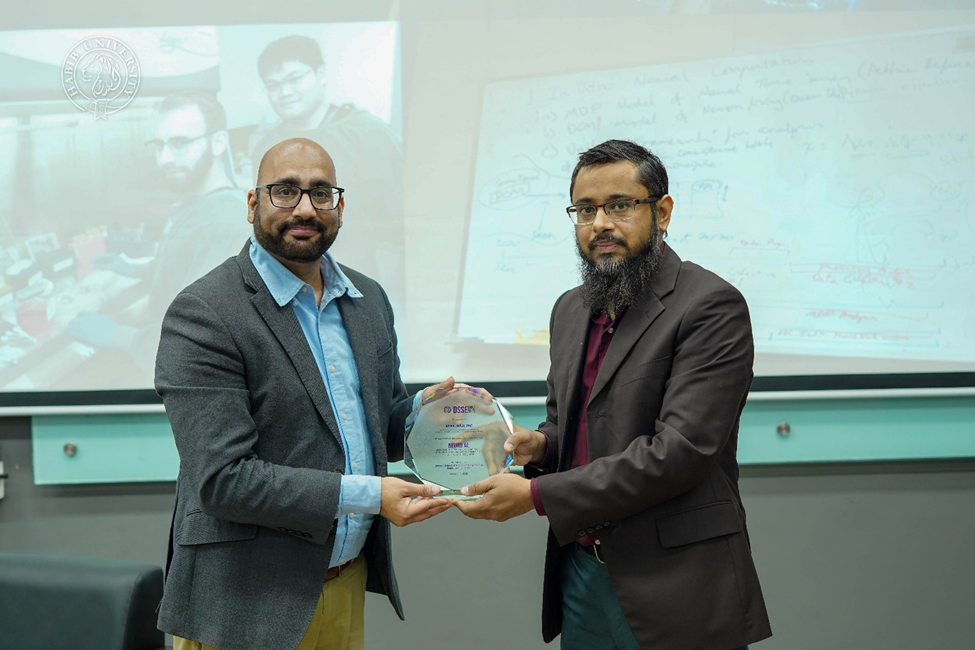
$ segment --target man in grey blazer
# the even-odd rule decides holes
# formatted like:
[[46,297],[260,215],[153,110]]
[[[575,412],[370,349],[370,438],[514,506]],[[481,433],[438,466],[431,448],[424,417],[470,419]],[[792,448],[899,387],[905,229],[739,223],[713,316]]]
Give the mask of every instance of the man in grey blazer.
[[411,399],[400,377],[392,310],[383,289],[373,280],[337,263],[327,251],[341,227],[344,201],[330,156],[315,142],[296,138],[272,147],[261,162],[257,187],[248,193],[249,217],[255,232],[242,251],[178,294],[164,318],[156,366],[156,389],[163,398],[181,460],[166,586],[159,614],[159,628],[174,635],[176,649],[267,650],[363,647],[363,605],[365,590],[386,594],[401,618],[403,614],[391,561],[389,522],[403,526],[449,509],[450,500],[432,497],[438,490],[385,475],[387,461],[402,458],[405,421],[415,401],[453,389],[452,378]]
[[736,288],[702,267],[681,260],[663,241],[673,209],[666,171],[657,156],[632,142],[611,140],[583,153],[572,176],[570,217],[575,224],[583,284],[558,298],[550,321],[551,368],[548,378],[547,417],[537,432],[518,427],[505,446],[525,468],[525,479],[512,473],[489,478],[464,489],[470,494],[485,494],[480,500],[457,503],[468,516],[502,520],[534,510],[549,518],[550,528],[544,578],[543,637],[548,642],[561,632],[563,649],[596,650],[731,650],[770,636],[770,626],[750,549],[739,490],[736,454],[739,419],[752,380],[753,342],[747,305]]

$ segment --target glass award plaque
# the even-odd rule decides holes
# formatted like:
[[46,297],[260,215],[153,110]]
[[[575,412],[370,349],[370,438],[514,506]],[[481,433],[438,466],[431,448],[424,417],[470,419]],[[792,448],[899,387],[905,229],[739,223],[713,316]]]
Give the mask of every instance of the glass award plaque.
[[406,435],[404,460],[407,467],[425,483],[440,486],[440,496],[468,499],[460,495],[460,488],[501,472],[507,467],[508,456],[502,447],[512,431],[512,417],[497,400],[487,400],[467,390],[461,389],[442,398],[424,403],[419,407],[415,420]]

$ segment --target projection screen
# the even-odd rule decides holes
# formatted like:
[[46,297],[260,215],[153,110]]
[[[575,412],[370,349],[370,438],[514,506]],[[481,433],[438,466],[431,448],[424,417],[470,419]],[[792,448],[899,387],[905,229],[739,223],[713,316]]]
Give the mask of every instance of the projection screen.
[[975,360],[975,13],[950,2],[618,2],[601,3],[367,2],[354,9],[327,2],[313,8],[284,2],[273,25],[262,7],[218,3],[182,13],[153,8],[119,18],[107,6],[74,18],[27,10],[0,38],[0,358],[0,396],[8,405],[23,399],[95,401],[103,391],[149,393],[160,319],[176,292],[243,247],[250,233],[244,201],[263,151],[280,139],[297,135],[318,139],[335,158],[338,184],[346,189],[346,219],[332,252],[338,260],[381,281],[394,305],[404,380],[419,385],[445,378],[508,386],[508,392],[536,392],[547,371],[549,313],[558,295],[578,284],[575,226],[566,217],[569,177],[580,152],[609,138],[631,139],[657,152],[668,169],[675,208],[667,242],[678,254],[718,273],[742,291],[752,311],[759,378],[827,377],[824,387],[862,376],[918,377],[918,384],[973,383]]

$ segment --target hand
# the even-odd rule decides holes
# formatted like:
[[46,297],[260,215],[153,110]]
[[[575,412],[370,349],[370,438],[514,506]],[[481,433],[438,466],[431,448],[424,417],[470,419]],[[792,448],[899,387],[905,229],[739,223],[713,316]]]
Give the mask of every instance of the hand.
[[504,521],[531,511],[535,507],[531,495],[530,481],[516,474],[506,472],[475,483],[462,488],[462,492],[465,496],[482,495],[479,499],[468,501],[458,500],[455,505],[466,516],[477,519],[488,519],[496,521]]
[[540,431],[527,429],[517,425],[513,425],[513,432],[504,443],[504,450],[513,457],[513,464],[521,466],[531,463],[538,463],[544,460],[547,449],[547,439]]
[[496,422],[481,428],[484,430],[484,437],[482,445],[482,452],[489,475],[496,475],[504,468],[507,457],[506,451],[503,446],[504,441],[509,432],[507,425],[503,422]]
[[445,498],[433,498],[427,499],[418,497],[433,497],[441,491],[439,487],[413,483],[398,478],[386,476],[381,479],[381,505],[379,514],[395,525],[400,527],[430,518],[450,508],[452,504],[452,500]]
[[425,404],[431,401],[441,398],[454,391],[455,379],[451,376],[438,384],[429,386],[422,391],[420,404]]
[[464,390],[478,397],[484,401],[484,412],[490,414],[494,413],[493,406],[490,406],[494,399],[492,394],[484,388],[474,387],[464,383],[457,383],[454,378],[451,376],[439,384],[429,386],[422,391],[420,404],[421,406],[451,394]]
[[[450,439],[448,448],[467,446],[463,444],[473,440],[480,440],[481,450],[485,463],[488,475],[498,474],[505,466],[508,454],[504,448],[504,443],[510,435],[510,430],[504,421],[496,421],[484,424],[474,429],[465,429]],[[452,417],[434,410],[428,421],[436,422],[442,425],[452,421]]]

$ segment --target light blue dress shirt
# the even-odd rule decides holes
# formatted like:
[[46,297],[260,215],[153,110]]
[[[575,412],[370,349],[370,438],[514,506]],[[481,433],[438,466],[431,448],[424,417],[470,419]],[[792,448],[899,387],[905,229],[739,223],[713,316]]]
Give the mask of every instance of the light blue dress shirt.
[[375,461],[360,391],[360,383],[349,339],[336,299],[345,294],[354,299],[363,297],[327,252],[323,257],[321,264],[324,288],[320,307],[316,302],[313,288],[299,279],[257,243],[251,236],[250,257],[275,301],[282,308],[289,306],[295,313],[323,379],[345,451],[345,472],[342,478],[337,520],[336,539],[329,566],[338,566],[357,557],[362,549],[375,515],[379,513],[381,501],[381,478],[375,475]]

